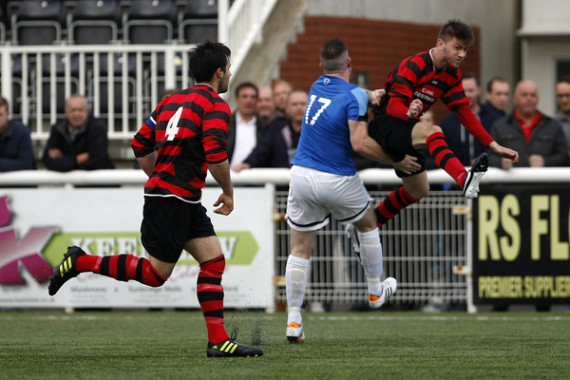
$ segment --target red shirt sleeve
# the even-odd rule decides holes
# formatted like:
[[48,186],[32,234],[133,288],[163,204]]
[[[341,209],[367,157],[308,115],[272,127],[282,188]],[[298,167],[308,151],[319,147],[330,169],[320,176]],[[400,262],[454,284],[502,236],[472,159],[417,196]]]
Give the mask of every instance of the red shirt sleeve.
[[391,75],[393,75],[392,82],[389,88],[389,100],[386,109],[386,113],[391,116],[405,120],[409,120],[406,114],[408,113],[410,103],[414,97],[414,90],[424,64],[424,63],[418,55],[413,57],[410,57],[403,61]]
[[209,164],[215,164],[223,162],[228,158],[227,149],[227,140],[228,128],[231,112],[228,105],[223,101],[214,103],[214,107],[204,115],[202,126],[203,135],[202,142],[204,149],[206,160]]
[[486,147],[494,140],[488,133],[477,118],[473,113],[467,104],[458,104],[454,109],[458,116],[463,126]]

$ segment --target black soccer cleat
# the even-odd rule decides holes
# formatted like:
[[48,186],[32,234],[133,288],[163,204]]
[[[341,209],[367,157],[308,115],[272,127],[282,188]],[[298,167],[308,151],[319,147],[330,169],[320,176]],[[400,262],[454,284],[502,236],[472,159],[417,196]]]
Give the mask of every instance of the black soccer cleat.
[[240,344],[236,342],[231,339],[228,339],[220,343],[216,344],[209,342],[206,353],[208,357],[258,357],[263,355],[263,351],[259,349]]
[[478,197],[479,189],[479,184],[482,178],[487,171],[488,167],[488,155],[485,153],[483,153],[477,157],[473,163],[470,170],[467,172],[463,189],[463,193],[465,197],[473,199]]
[[50,278],[48,289],[49,295],[51,296],[55,295],[64,283],[70,279],[78,275],[76,268],[76,262],[77,258],[86,254],[82,249],[76,246],[71,246],[73,247],[68,247],[68,250],[63,259],[61,263],[55,268],[54,267],[54,272]]

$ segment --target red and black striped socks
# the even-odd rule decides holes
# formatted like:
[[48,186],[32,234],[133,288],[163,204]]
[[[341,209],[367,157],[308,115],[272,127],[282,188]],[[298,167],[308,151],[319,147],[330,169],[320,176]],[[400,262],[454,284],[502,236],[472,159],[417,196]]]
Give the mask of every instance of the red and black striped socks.
[[446,171],[456,182],[462,189],[463,187],[467,171],[461,162],[449,147],[445,139],[445,135],[441,132],[436,132],[429,136],[426,141],[428,151],[438,166]]
[[150,263],[148,259],[129,254],[120,254],[122,255],[103,256],[85,255],[78,257],[76,264],[76,268],[78,272],[91,272],[103,275],[122,281],[135,280],[143,284],[153,287],[159,287],[163,285],[167,278],[162,277]]
[[205,318],[209,341],[213,343],[219,343],[228,339],[229,337],[224,325],[224,308],[223,304],[224,292],[221,282],[226,262],[222,253],[218,257],[200,264],[200,270],[197,280],[197,295],[199,303]]
[[394,218],[401,210],[410,205],[418,201],[412,197],[403,186],[402,186],[397,189],[391,192],[384,200],[375,210],[377,221],[378,228],[382,228],[382,226],[390,220]]

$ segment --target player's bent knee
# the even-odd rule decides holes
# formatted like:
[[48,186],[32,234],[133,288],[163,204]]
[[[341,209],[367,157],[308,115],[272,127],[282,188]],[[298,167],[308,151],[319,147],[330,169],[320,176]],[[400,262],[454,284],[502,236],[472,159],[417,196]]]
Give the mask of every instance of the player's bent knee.
[[427,128],[428,134],[429,135],[431,135],[435,133],[441,133],[443,132],[440,126],[436,125],[432,125]]

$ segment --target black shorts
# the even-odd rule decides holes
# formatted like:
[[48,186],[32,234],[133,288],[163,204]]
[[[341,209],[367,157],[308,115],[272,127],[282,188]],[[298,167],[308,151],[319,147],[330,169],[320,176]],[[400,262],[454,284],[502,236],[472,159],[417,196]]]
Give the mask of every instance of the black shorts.
[[[417,162],[421,165],[420,169],[411,175],[419,174],[425,170],[425,159],[424,155],[413,147],[412,142],[412,129],[418,121],[408,121],[386,115],[386,114],[376,115],[369,125],[368,133],[386,152],[391,157],[394,162],[398,162],[404,159],[406,154],[417,157]],[[398,170],[397,170],[394,170],[399,178],[410,176]]]
[[144,248],[150,255],[164,262],[177,263],[186,242],[195,238],[217,236],[210,219],[206,213],[206,209],[199,203],[195,204],[185,202],[173,197],[145,197],[143,212],[143,220],[141,226],[141,240]]

